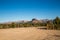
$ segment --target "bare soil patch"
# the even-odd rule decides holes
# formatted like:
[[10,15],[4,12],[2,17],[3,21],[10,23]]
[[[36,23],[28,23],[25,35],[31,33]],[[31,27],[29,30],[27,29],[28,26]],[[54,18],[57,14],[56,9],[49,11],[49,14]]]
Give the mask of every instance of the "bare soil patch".
[[28,27],[26,28],[16,28],[4,29],[0,29],[0,40],[60,40],[60,30],[42,30],[41,28],[41,30],[34,27]]

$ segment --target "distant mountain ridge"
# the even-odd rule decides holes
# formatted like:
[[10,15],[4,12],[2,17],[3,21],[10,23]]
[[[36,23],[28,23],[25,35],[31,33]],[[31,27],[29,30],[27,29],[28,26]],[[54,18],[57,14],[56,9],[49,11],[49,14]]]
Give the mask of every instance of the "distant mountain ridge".
[[10,24],[14,22],[15,23],[25,23],[29,22],[36,23],[45,23],[50,20],[46,19],[39,20],[34,18],[30,21],[26,20],[15,21],[9,22],[0,23],[1,24]]

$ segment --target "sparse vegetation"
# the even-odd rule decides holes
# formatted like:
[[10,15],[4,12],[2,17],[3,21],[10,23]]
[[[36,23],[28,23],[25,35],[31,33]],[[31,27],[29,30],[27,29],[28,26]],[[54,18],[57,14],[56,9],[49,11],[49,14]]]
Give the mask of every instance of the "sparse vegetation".
[[60,29],[60,18],[58,17],[56,17],[53,21],[55,29]]
[[[13,22],[10,24],[0,24],[0,29],[5,28],[13,28],[26,27],[36,27],[43,26],[47,26],[48,29],[60,29],[60,18],[58,17],[57,17],[53,20],[49,20],[45,23],[41,23],[37,20],[35,19],[31,19],[33,20],[25,23],[17,23]],[[36,21],[36,22],[35,23],[35,21]]]

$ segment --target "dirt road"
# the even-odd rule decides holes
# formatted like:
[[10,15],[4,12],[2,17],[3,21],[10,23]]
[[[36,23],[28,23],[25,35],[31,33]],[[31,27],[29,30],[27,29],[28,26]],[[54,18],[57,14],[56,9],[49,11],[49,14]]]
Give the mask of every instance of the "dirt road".
[[60,30],[41,30],[33,27],[31,28],[16,28],[4,29],[0,29],[0,40],[60,40]]

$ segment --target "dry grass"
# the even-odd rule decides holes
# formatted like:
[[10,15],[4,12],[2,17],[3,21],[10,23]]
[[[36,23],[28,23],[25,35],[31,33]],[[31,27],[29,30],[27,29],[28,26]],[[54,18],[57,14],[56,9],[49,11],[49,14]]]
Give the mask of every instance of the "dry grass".
[[15,28],[11,29],[13,28],[7,29],[0,29],[0,40],[60,40],[60,30],[42,30],[32,27],[30,28]]

